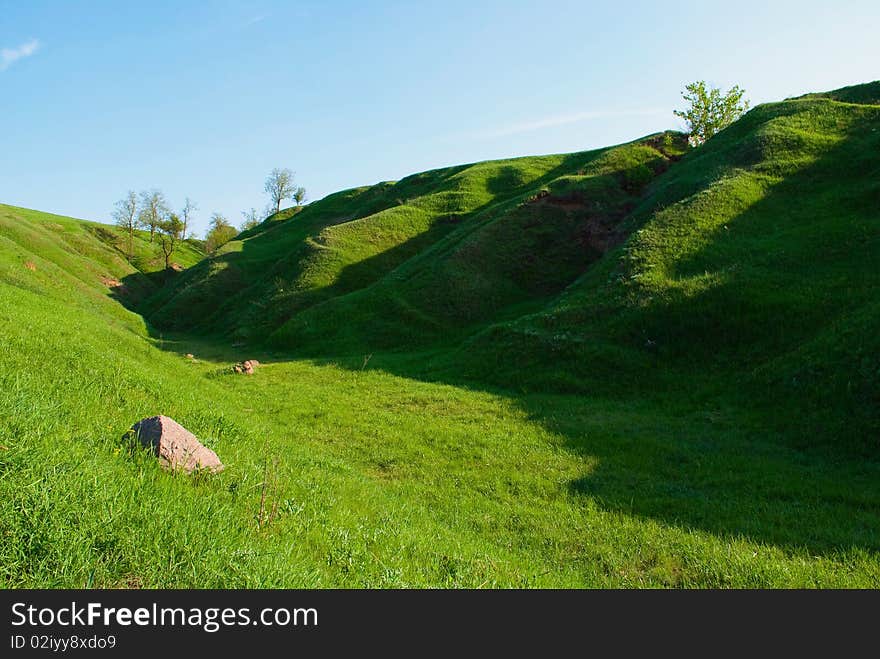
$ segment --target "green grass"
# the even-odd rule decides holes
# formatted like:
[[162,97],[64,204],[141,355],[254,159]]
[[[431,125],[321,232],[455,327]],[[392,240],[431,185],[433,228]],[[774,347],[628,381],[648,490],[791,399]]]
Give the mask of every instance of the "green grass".
[[[873,104],[875,83],[839,96],[811,97],[760,106],[699,149],[683,154],[680,136],[670,133],[599,151],[473,164],[344,192],[279,215],[240,236],[216,257],[195,263],[166,284],[128,263],[96,225],[0,205],[0,497],[0,587],[880,587],[880,463],[877,459],[879,363],[880,108]],[[171,476],[120,441],[131,422],[158,413],[173,416],[218,452],[228,469],[216,476]],[[249,357],[265,363],[252,377],[230,375],[229,365]],[[117,279],[132,291],[125,300],[104,279]],[[258,523],[264,493],[272,520]]]
[[[273,362],[272,355],[259,355],[267,364],[251,379],[219,373],[236,356],[215,345],[186,341],[159,345],[102,317],[71,317],[61,305],[48,308],[38,294],[4,287],[0,418],[3,509],[2,575],[6,587],[142,586],[147,587],[342,586],[873,586],[878,584],[877,465],[816,461],[780,446],[736,412],[715,408],[688,412],[637,400],[626,402],[566,396],[517,396],[414,381],[371,369],[360,371],[305,362]],[[178,419],[216,449],[229,468],[221,475],[204,480],[169,476],[148,459],[129,455],[119,437],[132,420],[160,411]],[[268,496],[279,516],[261,529],[256,523],[267,458],[279,488]],[[178,353],[194,351],[201,361],[192,365]]]
[[[56,294],[60,288],[69,293],[68,300],[75,303],[81,301],[91,305],[96,299],[103,304],[107,293],[129,305],[137,304],[177,275],[165,271],[164,257],[157,243],[150,243],[148,232],[136,230],[129,255],[128,234],[117,227],[0,204],[0,268],[6,268],[5,278],[19,285],[31,288],[37,281]],[[204,259],[205,254],[200,241],[189,239],[179,243],[170,261],[180,268],[188,268]],[[21,269],[27,263],[30,274]]]
[[[551,359],[556,367],[553,377],[584,392],[642,381],[649,388],[688,389],[694,378],[715,395],[734,395],[746,407],[763,406],[769,423],[784,429],[800,446],[833,445],[835,449],[876,456],[880,434],[880,342],[869,326],[880,326],[877,302],[880,289],[880,160],[880,107],[819,100],[803,100],[760,106],[704,147],[690,154],[663,177],[645,206],[634,210],[633,222],[640,227],[628,242],[539,313],[489,330],[474,338],[460,355],[474,374],[488,372],[509,383],[546,382],[546,371],[532,366]],[[479,360],[518,353],[523,359],[487,365]]]
[[[402,336],[410,346],[413,333],[449,334],[461,323],[495,318],[508,307],[526,305],[564,288],[599,255],[589,252],[576,211],[530,203],[543,190],[563,198],[585,198],[596,221],[617,218],[639,197],[645,185],[683,151],[683,136],[670,133],[614,148],[581,153],[485,162],[422,173],[394,182],[337,193],[312,204],[292,216],[275,217],[225,246],[221,254],[193,268],[178,285],[164,289],[142,308],[153,323],[166,328],[228,335],[285,348],[301,345],[313,314],[322,319],[314,326],[324,337],[329,325],[339,328],[332,341],[319,340],[317,348],[332,344],[332,352],[352,350],[350,338],[342,334],[353,325],[336,317],[360,318],[356,332],[371,334],[371,340],[398,345]],[[372,306],[378,297],[410,322],[367,327],[363,305]],[[431,307],[428,314],[413,309],[412,297]],[[431,313],[449,311],[450,320],[430,318]],[[551,273],[544,265],[554,263]]]
[[[161,273],[165,270],[164,256],[156,238],[151,243],[148,230],[135,230],[129,255],[128,235],[118,227],[102,227],[92,229],[101,240],[121,254],[136,268],[144,274]],[[188,238],[177,243],[170,258],[170,265],[177,270],[189,268],[198,263],[205,258],[204,241],[193,238]]]

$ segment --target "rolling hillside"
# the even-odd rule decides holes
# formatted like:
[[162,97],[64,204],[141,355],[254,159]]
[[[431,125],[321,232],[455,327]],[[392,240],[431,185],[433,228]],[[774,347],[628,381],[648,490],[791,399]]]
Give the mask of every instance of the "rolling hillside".
[[744,393],[744,401],[783,399],[800,413],[790,416],[796,434],[874,452],[880,432],[880,344],[870,327],[878,325],[880,150],[880,82],[759,106],[703,147],[686,153],[682,136],[670,133],[599,151],[481,163],[423,173],[402,180],[331,195],[288,219],[270,221],[228,247],[228,252],[198,265],[143,308],[156,327],[227,336],[302,356],[344,358],[357,367],[368,354],[376,365],[396,370],[388,353],[430,352],[417,372],[407,365],[402,374],[528,389],[604,393],[643,387],[646,393],[673,388],[697,379],[704,388]]
[[[152,294],[167,281],[171,273],[164,273],[164,259],[156,244],[150,244],[148,232],[136,231],[132,245],[132,254],[128,255],[128,236],[116,227],[0,204],[0,239],[4,247],[0,255],[0,267],[6,266],[5,276],[19,285],[33,288],[36,282],[51,286],[47,290],[77,292],[67,298],[74,301],[82,294],[88,302],[106,306],[107,294],[133,305]],[[206,255],[197,240],[180,241],[172,257],[172,263],[179,268],[185,269],[201,261]],[[19,269],[23,264],[30,274],[25,274]]]
[[[461,305],[442,329],[491,319],[508,307],[538,300],[561,290],[622,236],[614,226],[640,195],[646,183],[683,152],[683,138],[668,133],[617,148],[560,156],[535,157],[482,163],[417,174],[396,183],[384,183],[329,196],[284,221],[271,217],[264,225],[225,246],[222,254],[195,268],[182,281],[153,300],[146,308],[155,324],[169,328],[232,331],[236,336],[287,348],[287,322],[313,306],[380,284],[386,276],[393,282],[410,279],[411,261],[435,263],[444,269],[426,281],[414,281],[408,286],[429,297],[422,302],[438,309]],[[460,285],[450,298],[450,276],[469,278],[463,267],[480,269],[470,285],[483,286],[467,293],[470,300],[462,299]],[[587,198],[592,219],[588,228],[577,218],[584,205]],[[388,347],[396,347],[395,336],[373,335]],[[405,334],[425,329],[398,323]],[[424,314],[417,313],[408,320],[417,325]],[[391,284],[396,293],[404,294],[401,285]]]
[[[609,149],[472,164],[337,193],[297,211],[283,211],[205,259],[192,244],[179,257],[184,271],[164,277],[141,235],[131,264],[122,253],[115,228],[3,205],[0,213],[0,499],[0,587],[879,587],[880,583],[880,389],[880,104],[880,82],[761,106],[698,149],[688,151],[680,134],[662,133]],[[172,476],[120,440],[131,423],[156,413],[172,416],[217,451],[227,470],[214,476]],[[231,363],[255,357],[264,365],[251,377],[232,375]]]

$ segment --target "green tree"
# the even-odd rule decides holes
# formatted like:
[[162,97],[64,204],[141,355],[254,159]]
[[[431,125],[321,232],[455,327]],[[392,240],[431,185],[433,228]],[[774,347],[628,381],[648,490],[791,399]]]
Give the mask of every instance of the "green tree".
[[124,229],[128,235],[128,257],[131,258],[133,253],[133,234],[138,222],[137,216],[138,210],[137,194],[133,191],[129,191],[125,197],[115,203],[115,209],[113,212],[113,217],[116,225]]
[[681,94],[689,106],[684,110],[675,110],[674,114],[687,122],[689,131],[689,140],[692,146],[698,146],[735,121],[748,110],[749,102],[743,99],[745,91],[738,86],[734,86],[724,95],[719,88],[707,88],[705,81],[697,81],[686,86],[686,91]]
[[303,187],[297,187],[293,194],[293,198],[295,201],[297,206],[301,206],[306,199],[306,189]]
[[222,214],[216,212],[212,214],[209,229],[206,236],[206,250],[210,253],[214,253],[217,249],[231,240],[236,236],[238,232],[236,228],[232,226]]
[[184,224],[176,214],[169,214],[166,219],[162,219],[157,226],[159,243],[165,258],[165,269],[170,269],[170,259],[183,233]]

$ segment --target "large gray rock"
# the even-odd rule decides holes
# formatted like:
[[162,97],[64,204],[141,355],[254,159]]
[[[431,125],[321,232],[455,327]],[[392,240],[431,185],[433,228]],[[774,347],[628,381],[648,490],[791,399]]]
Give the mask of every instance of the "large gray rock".
[[205,470],[216,473],[223,470],[224,466],[214,451],[206,447],[189,431],[169,417],[160,415],[144,419],[134,424],[130,432],[139,440],[142,446],[152,448],[163,467],[175,472],[179,471],[190,473],[196,470]]

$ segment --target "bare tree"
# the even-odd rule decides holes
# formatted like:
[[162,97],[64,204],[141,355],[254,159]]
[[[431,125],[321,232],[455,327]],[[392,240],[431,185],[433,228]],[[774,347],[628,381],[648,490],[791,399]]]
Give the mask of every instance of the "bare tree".
[[133,233],[137,224],[137,214],[138,210],[137,197],[135,192],[130,190],[123,199],[116,202],[113,217],[116,225],[127,231],[128,235],[128,257],[131,258],[133,254]]
[[170,212],[168,203],[163,193],[160,190],[154,189],[149,192],[145,191],[140,194],[140,210],[138,218],[141,225],[150,229],[150,242],[153,242],[155,232],[159,227],[160,223],[164,221]]
[[294,184],[294,174],[288,169],[284,169],[274,168],[266,180],[264,188],[266,193],[270,196],[275,212],[279,212],[281,208],[281,204],[283,200],[292,198],[295,191]]
[[165,258],[165,268],[167,271],[170,267],[170,258],[174,251],[181,237],[183,229],[183,223],[176,214],[169,214],[167,218],[160,221],[157,226],[159,243]]
[[190,218],[195,211],[199,209],[198,204],[188,197],[186,197],[185,204],[181,212],[182,220],[182,228],[181,239],[185,241],[188,228],[188,223]]
[[256,226],[261,222],[261,217],[259,213],[255,208],[252,208],[247,211],[242,211],[243,222],[240,227],[241,231],[247,230]]
[[295,201],[297,206],[302,206],[306,199],[306,189],[300,186],[296,188],[293,194],[293,198]]

